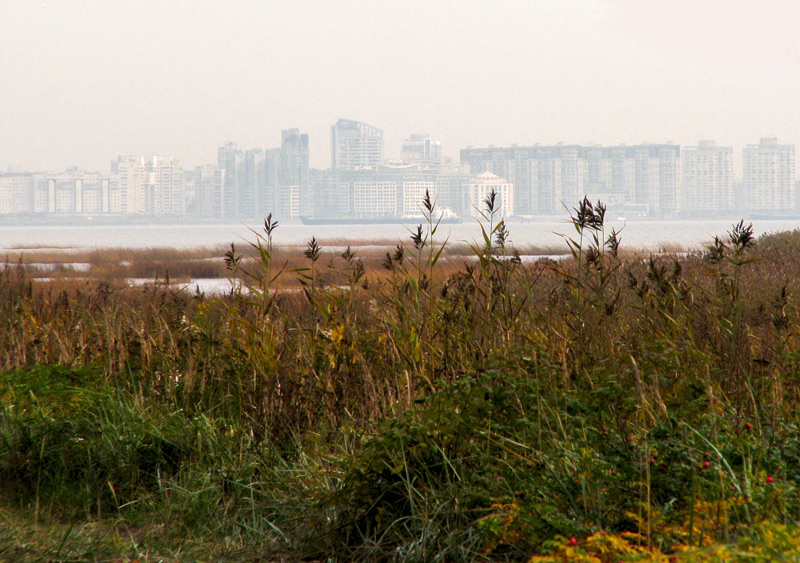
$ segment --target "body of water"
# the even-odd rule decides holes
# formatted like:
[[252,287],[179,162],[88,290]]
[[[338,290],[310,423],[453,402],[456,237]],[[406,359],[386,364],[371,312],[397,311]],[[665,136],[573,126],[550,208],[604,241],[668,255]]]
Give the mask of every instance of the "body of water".
[[[260,232],[260,225],[230,224],[197,225],[47,226],[0,226],[0,250],[5,252],[28,248],[54,247],[68,249],[105,248],[159,248],[164,247],[187,248],[246,243],[256,239],[250,228]],[[674,247],[698,248],[712,240],[715,235],[723,236],[732,228],[733,220],[664,220],[611,221],[607,227],[607,232],[613,227],[621,232],[622,248],[656,250],[663,246]],[[375,240],[397,242],[409,240],[411,225],[394,224],[376,225],[323,225],[281,224],[275,231],[274,240],[276,245],[303,245],[314,235],[322,245]],[[562,221],[509,222],[510,240],[513,245],[565,246],[563,236],[575,237],[575,230],[566,219]],[[440,225],[436,238],[440,241],[447,237],[452,242],[474,242],[481,237],[480,227],[476,221],[468,220],[461,224]],[[753,222],[756,234],[789,230],[800,228],[800,220],[758,220]]]

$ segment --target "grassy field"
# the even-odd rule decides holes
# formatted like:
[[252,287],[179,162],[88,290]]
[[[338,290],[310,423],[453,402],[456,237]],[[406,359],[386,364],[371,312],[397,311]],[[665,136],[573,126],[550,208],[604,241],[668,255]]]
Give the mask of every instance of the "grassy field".
[[[139,255],[102,251],[70,260],[92,264],[91,270],[41,283],[24,263],[48,263],[47,257],[23,255],[0,272],[0,561],[592,561],[770,561],[800,559],[800,383],[797,302],[800,285],[800,231],[753,238],[750,226],[740,222],[703,252],[652,255],[625,252],[618,233],[605,231],[603,206],[583,200],[573,212],[573,231],[565,233],[568,258],[527,263],[505,244],[508,232],[488,198],[480,243],[451,249],[428,221],[403,246],[329,251],[315,239],[299,250],[273,248],[271,217],[249,245],[198,251],[193,257],[152,250]],[[212,297],[173,290],[166,282],[131,288],[123,281],[135,271],[162,279],[199,274],[182,269],[181,260],[194,261],[236,282],[228,294]]]

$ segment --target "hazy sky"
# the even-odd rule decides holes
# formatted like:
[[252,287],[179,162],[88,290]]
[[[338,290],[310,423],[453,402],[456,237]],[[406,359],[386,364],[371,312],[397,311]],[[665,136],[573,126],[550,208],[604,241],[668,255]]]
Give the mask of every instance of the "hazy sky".
[[769,135],[800,146],[800,3],[795,0],[528,0],[359,2],[355,1],[78,1],[0,0],[0,168],[60,169],[73,164],[106,171],[110,160],[123,153],[156,153],[177,156],[189,165],[215,161],[217,146],[232,139],[245,148],[278,146],[281,129],[297,127],[310,134],[312,166],[330,166],[330,126],[339,118],[358,119],[385,130],[388,157],[398,154],[402,139],[414,132],[428,132],[442,140],[446,154],[457,157],[459,147],[563,142],[608,144],[671,141],[686,145],[706,137],[737,148]]

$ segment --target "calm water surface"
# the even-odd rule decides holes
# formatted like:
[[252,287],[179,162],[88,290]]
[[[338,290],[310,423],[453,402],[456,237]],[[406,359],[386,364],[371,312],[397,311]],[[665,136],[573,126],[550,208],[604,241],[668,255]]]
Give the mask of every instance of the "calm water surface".
[[[260,225],[230,224],[209,225],[35,226],[0,226],[0,250],[6,251],[23,248],[55,247],[73,249],[120,247],[144,248],[171,247],[181,248],[204,247],[234,243],[243,244],[255,238],[250,229],[259,230]],[[715,235],[723,236],[732,226],[731,220],[657,221],[613,221],[608,225],[621,231],[623,247],[654,250],[664,245],[697,248],[709,242]],[[410,226],[394,224],[380,225],[321,225],[281,224],[275,232],[274,240],[277,245],[304,245],[313,235],[323,244],[335,244],[339,246],[348,242],[379,240],[394,243],[408,239]],[[512,243],[516,245],[565,246],[559,233],[572,237],[576,233],[566,219],[562,221],[549,221],[526,223],[513,221],[508,224]],[[439,240],[449,237],[450,242],[473,242],[482,236],[477,222],[468,221],[462,224],[441,225],[437,234]],[[796,229],[800,228],[800,220],[764,220],[752,222],[757,234]]]

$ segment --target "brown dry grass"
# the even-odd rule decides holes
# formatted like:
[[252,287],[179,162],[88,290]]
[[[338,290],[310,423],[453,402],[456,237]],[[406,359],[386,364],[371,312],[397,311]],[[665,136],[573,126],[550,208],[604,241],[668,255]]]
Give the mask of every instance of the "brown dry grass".
[[[5,260],[8,265],[26,265],[29,277],[52,284],[52,280],[73,281],[79,284],[88,281],[123,282],[129,279],[171,280],[177,282],[186,282],[192,279],[225,278],[231,276],[222,258],[229,246],[182,249],[164,247],[143,249],[129,248],[100,248],[84,250],[41,248],[25,250],[16,255],[7,254]],[[337,276],[334,272],[342,262],[342,249],[349,247],[363,263],[367,273],[377,279],[386,279],[387,275],[383,266],[386,253],[395,251],[398,243],[383,239],[360,241],[348,245],[345,239],[321,240],[322,252],[320,259],[322,282],[332,286],[337,284]],[[448,244],[435,274],[438,281],[446,279],[476,259],[473,247],[464,243]],[[287,272],[302,272],[308,267],[304,244],[280,247],[273,250],[273,264]],[[556,255],[565,253],[562,248],[526,246],[516,250],[523,255]],[[252,248],[239,244],[236,249],[245,257],[242,267],[246,269],[254,264],[255,255]],[[298,287],[299,281],[283,276],[278,282],[278,287]],[[509,247],[509,253],[513,255],[514,249]]]

